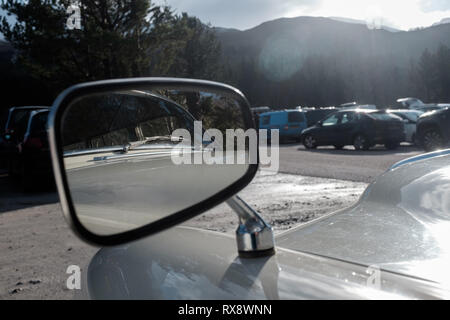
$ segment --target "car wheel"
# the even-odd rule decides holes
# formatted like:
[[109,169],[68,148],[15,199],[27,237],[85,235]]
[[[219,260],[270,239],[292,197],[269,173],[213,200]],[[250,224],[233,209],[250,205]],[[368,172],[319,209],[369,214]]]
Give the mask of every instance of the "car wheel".
[[358,134],[354,139],[353,146],[354,144],[355,149],[359,151],[362,150],[368,150],[370,146],[370,145],[367,139],[364,135]]
[[431,130],[426,131],[423,136],[423,146],[426,151],[434,151],[440,149],[444,146],[444,143],[442,135],[436,130],[435,129],[431,129]]
[[390,150],[394,150],[398,148],[400,144],[397,142],[389,142],[385,144],[386,149]]
[[308,149],[313,149],[317,148],[317,143],[315,139],[312,135],[307,135],[303,140],[303,142],[304,146]]

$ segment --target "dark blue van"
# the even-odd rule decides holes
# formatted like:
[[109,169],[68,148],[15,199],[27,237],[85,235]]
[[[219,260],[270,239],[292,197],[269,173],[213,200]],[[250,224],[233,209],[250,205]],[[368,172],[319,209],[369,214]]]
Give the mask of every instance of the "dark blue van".
[[307,121],[305,115],[302,111],[294,110],[286,110],[284,111],[278,111],[274,112],[264,113],[260,115],[259,124],[259,129],[265,129],[269,130],[268,136],[270,137],[270,130],[274,130],[278,129],[280,134],[280,140],[293,140],[300,141],[300,136],[303,130],[307,128]]

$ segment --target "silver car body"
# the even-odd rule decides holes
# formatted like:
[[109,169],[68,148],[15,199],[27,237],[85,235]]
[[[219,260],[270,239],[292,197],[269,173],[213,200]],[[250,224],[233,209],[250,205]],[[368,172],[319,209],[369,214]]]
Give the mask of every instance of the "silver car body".
[[255,259],[243,259],[238,257],[234,236],[185,227],[178,227],[141,241],[113,248],[102,248],[90,263],[85,281],[85,297],[96,299],[302,299],[419,299],[450,298],[450,150],[409,159],[394,166],[368,187],[358,202],[352,207],[326,216],[320,219],[283,233],[276,236],[277,254],[271,257]]

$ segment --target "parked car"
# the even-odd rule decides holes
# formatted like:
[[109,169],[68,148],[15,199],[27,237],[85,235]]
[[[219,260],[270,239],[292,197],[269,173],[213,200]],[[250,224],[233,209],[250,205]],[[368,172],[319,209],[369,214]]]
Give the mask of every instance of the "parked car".
[[445,107],[437,105],[438,104],[426,104],[420,107],[416,107],[418,108],[414,109],[425,113],[426,112],[434,111],[444,109],[442,108],[446,108]]
[[416,137],[417,121],[418,119],[424,112],[416,110],[387,110],[388,113],[393,114],[403,119],[405,130],[405,142],[416,144]]
[[17,144],[15,149],[10,155],[12,175],[20,177],[24,189],[29,190],[35,185],[37,186],[42,183],[46,184],[53,181],[53,174],[48,140],[46,126],[48,120],[49,110],[36,110],[31,112],[29,118],[23,140]]
[[260,117],[259,128],[269,130],[268,137],[270,137],[270,130],[279,130],[280,140],[294,140],[299,141],[300,135],[303,130],[307,128],[307,121],[305,116],[303,112],[296,110],[284,110],[286,111],[281,111],[265,113],[261,114]]
[[397,102],[401,109],[417,109],[424,106],[424,102],[417,98],[414,98],[411,97],[407,98],[401,98],[397,100]]
[[6,163],[8,170],[11,174],[11,170],[12,160],[10,159],[11,155],[15,150],[18,143],[22,142],[30,119],[30,115],[33,111],[40,110],[49,110],[49,107],[41,106],[25,106],[21,107],[14,107],[10,108],[8,114],[5,126],[2,130],[1,134],[3,142],[0,145],[0,154],[3,158]]
[[300,138],[307,149],[314,149],[320,146],[332,145],[337,149],[341,149],[347,145],[353,145],[356,150],[367,150],[377,144],[383,144],[389,149],[396,149],[404,139],[404,125],[401,119],[395,115],[380,111],[362,110],[356,109],[336,112],[318,123],[314,126],[303,131]]
[[[270,299],[450,299],[450,283],[448,275],[450,244],[447,237],[450,188],[450,150],[414,157],[395,164],[368,187],[355,205],[274,236],[269,225],[250,206],[234,195],[251,182],[258,168],[249,164],[248,171],[233,171],[239,166],[230,164],[221,167],[222,172],[213,179],[197,174],[198,166],[179,167],[162,165],[164,155],[150,154],[147,162],[134,161],[136,154],[118,153],[96,158],[88,153],[73,162],[74,169],[62,164],[70,162],[64,152],[65,115],[79,112],[80,108],[71,109],[75,103],[82,103],[87,94],[124,91],[132,88],[176,86],[179,91],[196,88],[200,90],[213,89],[216,94],[224,92],[244,108],[243,129],[252,128],[250,108],[239,91],[224,85],[201,81],[132,79],[117,81],[105,81],[73,87],[60,97],[49,120],[49,130],[58,190],[64,213],[70,225],[82,239],[104,247],[93,258],[83,273],[80,297],[95,299],[208,299],[251,300]],[[240,224],[235,236],[179,225],[225,200],[237,212]],[[378,113],[383,121],[403,123],[393,115]],[[208,192],[209,196],[192,201],[191,195],[198,195],[199,190]],[[160,219],[147,221],[158,209],[165,213]],[[374,120],[376,115],[359,111],[359,115]],[[99,188],[102,192],[92,194],[85,188]],[[130,188],[140,188],[146,192],[130,192]],[[153,179],[142,178],[142,174],[151,174]],[[184,174],[172,176],[174,169]],[[99,105],[85,104],[92,108],[98,109]],[[179,211],[172,211],[174,201]],[[143,205],[143,215],[139,211],[139,204]],[[342,119],[344,113],[333,114]],[[111,106],[116,99],[108,99]],[[100,215],[99,219],[88,219]]]
[[335,108],[323,108],[323,109],[303,110],[307,120],[307,126],[308,128],[314,126],[315,124],[329,115],[337,111],[336,110]]
[[358,103],[356,102],[348,102],[350,103],[345,103],[338,106],[338,108],[353,109],[357,107],[358,105]]
[[427,151],[431,151],[440,149],[444,148],[449,144],[450,138],[450,108],[445,108],[438,110],[432,111],[424,114],[418,119],[417,126],[417,134],[418,140],[421,146]]

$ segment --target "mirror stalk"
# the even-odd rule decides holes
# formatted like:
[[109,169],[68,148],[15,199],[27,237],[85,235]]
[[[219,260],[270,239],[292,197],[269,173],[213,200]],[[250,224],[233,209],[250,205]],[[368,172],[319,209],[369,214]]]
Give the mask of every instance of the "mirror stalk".
[[263,219],[254,209],[238,196],[235,196],[226,201],[227,203],[239,217],[239,226],[236,232],[236,237],[239,255],[244,258],[258,258],[275,254],[275,246],[273,230],[271,226],[263,220]]

